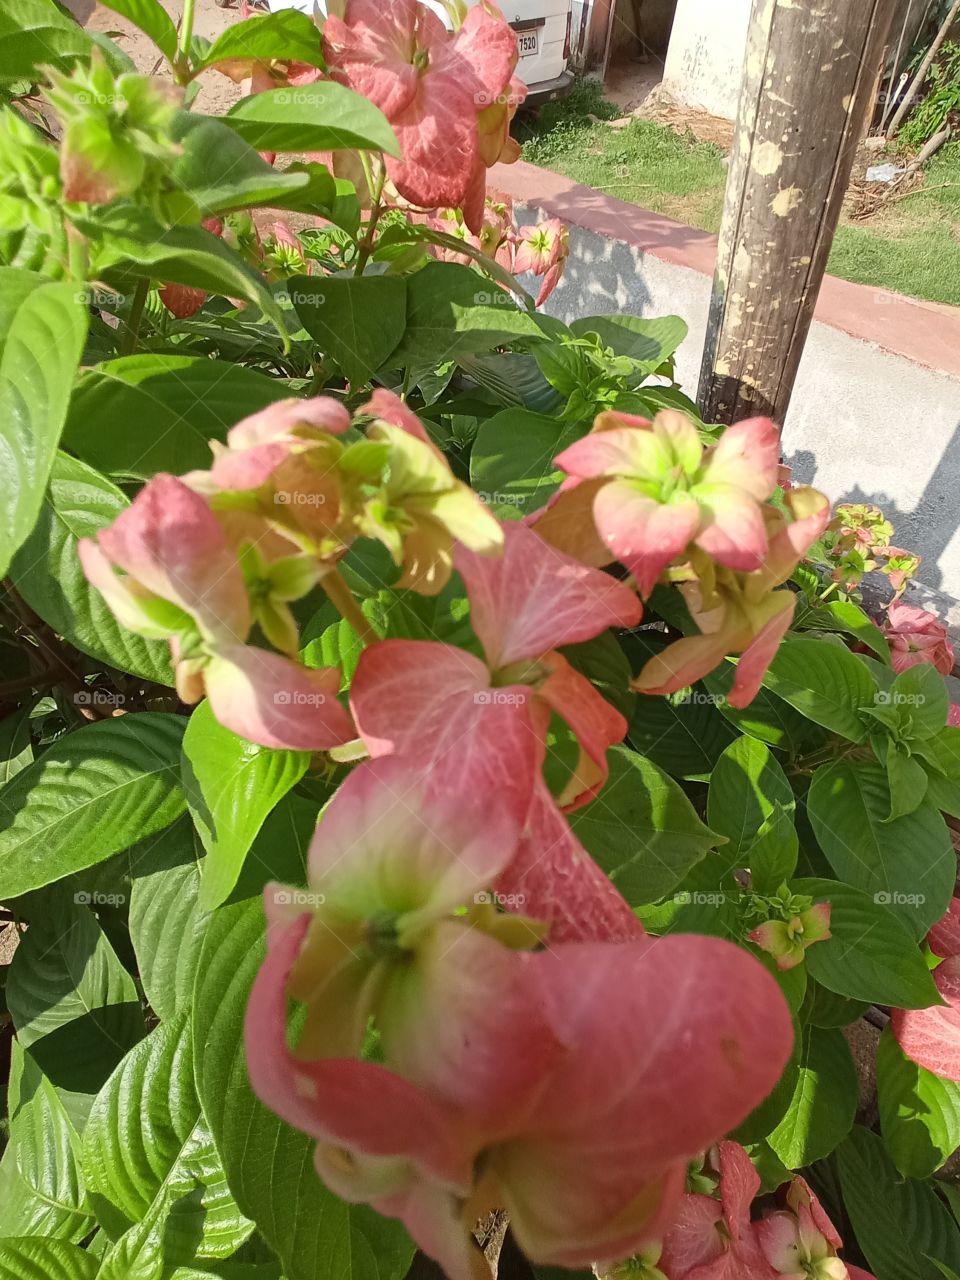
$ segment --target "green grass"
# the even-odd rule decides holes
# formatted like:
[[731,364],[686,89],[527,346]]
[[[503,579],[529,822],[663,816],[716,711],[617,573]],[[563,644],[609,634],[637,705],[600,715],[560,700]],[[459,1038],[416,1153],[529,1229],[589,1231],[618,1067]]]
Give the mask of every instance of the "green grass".
[[[536,120],[521,120],[518,135],[524,143],[524,159],[611,195],[712,233],[719,228],[727,172],[720,148],[638,117],[619,130],[603,122],[618,117],[620,109],[604,100],[597,80],[580,80],[564,101],[547,105]],[[960,305],[960,144],[946,145],[927,169],[925,189],[895,202],[867,223],[843,222],[837,231],[828,270],[851,281],[892,289],[910,296]]]

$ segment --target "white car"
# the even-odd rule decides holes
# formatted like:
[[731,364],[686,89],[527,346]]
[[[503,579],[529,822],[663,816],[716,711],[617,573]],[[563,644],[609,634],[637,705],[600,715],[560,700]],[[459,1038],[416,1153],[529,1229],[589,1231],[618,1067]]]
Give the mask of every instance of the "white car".
[[[571,48],[572,0],[499,0],[505,16],[517,34],[519,57],[517,75],[528,87],[527,105],[537,105],[562,96],[569,90],[574,78],[568,67]],[[309,15],[313,13],[315,0],[268,0],[271,11],[294,8]],[[449,29],[451,25],[448,14],[438,0],[420,0],[440,16]],[[317,7],[323,12],[325,3],[318,0]],[[468,5],[478,0],[467,0]]]

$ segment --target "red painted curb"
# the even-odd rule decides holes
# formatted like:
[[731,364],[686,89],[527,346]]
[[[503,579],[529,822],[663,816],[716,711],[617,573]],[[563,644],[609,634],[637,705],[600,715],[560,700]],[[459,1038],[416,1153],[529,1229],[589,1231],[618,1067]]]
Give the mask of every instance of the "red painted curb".
[[[520,160],[513,165],[495,165],[488,178],[491,192],[541,209],[571,225],[627,244],[661,261],[712,276],[716,260],[717,238]],[[960,308],[911,298],[889,291],[825,276],[815,312],[816,320],[922,366],[960,379]]]

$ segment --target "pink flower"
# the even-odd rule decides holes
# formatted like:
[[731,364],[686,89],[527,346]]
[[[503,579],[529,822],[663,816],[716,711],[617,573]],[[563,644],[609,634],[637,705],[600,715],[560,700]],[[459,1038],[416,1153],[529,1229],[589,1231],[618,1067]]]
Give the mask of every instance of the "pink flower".
[[269,747],[325,751],[354,737],[349,718],[337,700],[340,673],[334,668],[309,670],[283,656],[245,644],[254,620],[240,563],[205,500],[175,477],[160,474],[152,478],[126,510],[94,539],[81,539],[77,549],[83,569],[122,625],[139,635],[169,640],[181,699],[194,703],[206,692],[216,717],[234,732]]
[[[316,1169],[334,1193],[403,1220],[418,1244],[455,1280],[472,1277],[470,1232],[481,1206],[504,1205],[524,1253],[539,1262],[579,1268],[597,1257],[622,1257],[657,1238],[673,1210],[689,1157],[735,1126],[774,1085],[789,1055],[793,1025],[777,985],[744,951],[720,940],[694,936],[517,951],[537,938],[475,891],[511,856],[517,825],[480,790],[457,787],[448,767],[427,776],[396,758],[360,766],[322,818],[311,850],[309,876],[317,913],[277,904],[277,891],[268,890],[268,955],[252,991],[245,1028],[252,1087],[280,1116],[317,1139]],[[380,1035],[383,1066],[361,1061],[355,1054],[371,1012]],[[307,1003],[307,1022],[294,1049],[286,1044],[286,996]]]
[[829,928],[831,913],[830,903],[814,905],[786,920],[770,920],[751,931],[748,938],[764,951],[773,956],[780,970],[785,971],[796,967],[803,962],[806,949],[816,942],[828,940],[832,936]]
[[891,646],[891,664],[895,672],[899,673],[917,664],[928,663],[943,675],[951,674],[955,661],[955,655],[946,626],[932,614],[922,609],[900,603],[890,604],[883,632]]
[[807,550],[821,534],[830,517],[829,504],[824,496],[807,487],[792,488],[785,496],[786,514],[766,505],[763,510],[767,551],[761,566],[752,573],[738,573],[714,565],[710,559],[694,549],[690,568],[700,576],[679,586],[700,634],[682,637],[649,661],[633,682],[633,687],[648,694],[670,693],[685,687],[711,672],[727,655],[741,652],[728,702],[735,707],[744,707],[752,701],[792,619],[796,600],[793,592],[774,589],[785,583]]
[[932,927],[927,936],[927,944],[935,955],[945,958],[960,955],[960,899],[953,897],[943,918]]
[[652,422],[616,412],[600,414],[591,433],[565,450],[556,460],[557,465],[578,481],[607,480],[593,491],[593,514],[597,529],[612,558],[621,561],[636,576],[642,596],[648,596],[663,570],[685,553],[692,542],[719,563],[740,572],[758,570],[768,549],[761,504],[776,490],[780,434],[768,418],[751,419],[728,428],[718,444],[705,452],[693,421],[678,411],[661,411]]
[[943,1004],[923,1009],[892,1010],[891,1023],[894,1036],[903,1052],[916,1063],[944,1079],[960,1082],[960,956],[954,955],[944,960],[933,972],[933,979]]
[[[477,115],[505,93],[517,61],[516,38],[497,8],[486,0],[470,9],[460,30],[452,36],[433,12],[415,0],[348,0],[344,19],[331,14],[324,25],[324,51],[330,76],[370,98],[383,112],[397,136],[402,159],[386,158],[387,173],[401,197],[422,208],[463,207],[481,156]],[[467,216],[468,226],[479,231],[479,217]]]
[[720,1171],[719,1200],[703,1194],[685,1194],[681,1200],[678,1214],[665,1236],[660,1264],[671,1280],[773,1280],[774,1273],[763,1257],[750,1216],[751,1205],[762,1183],[747,1154],[738,1143],[727,1141],[720,1143],[717,1157]]
[[554,290],[561,277],[569,251],[569,233],[565,225],[556,217],[534,226],[520,227],[518,234],[518,242],[513,269],[518,275],[528,271],[544,278],[537,300],[537,306],[542,305]]

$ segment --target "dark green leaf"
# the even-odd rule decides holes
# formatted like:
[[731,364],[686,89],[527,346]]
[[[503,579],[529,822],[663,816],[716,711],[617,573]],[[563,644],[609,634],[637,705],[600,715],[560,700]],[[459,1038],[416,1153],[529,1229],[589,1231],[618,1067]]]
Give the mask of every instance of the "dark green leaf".
[[403,279],[392,277],[325,276],[321,277],[293,276],[287,285],[294,307],[303,325],[325,353],[332,357],[355,389],[369,381],[373,373],[383,366],[403,336],[406,322],[406,285]]
[[199,901],[201,909],[210,910],[225,901],[236,884],[248,852],[268,814],[306,772],[311,759],[307,752],[272,750],[242,739],[218,723],[205,701],[192,714],[183,742],[182,781],[189,806],[208,856],[203,861]]
[[0,10],[0,79],[36,82],[39,78],[39,68],[46,66],[61,66],[87,56],[91,48],[91,41],[76,22],[51,0],[17,0],[16,4]]
[[609,779],[597,798],[570,816],[571,826],[580,841],[632,906],[655,902],[674,890],[717,841],[713,832],[703,824],[680,786],[642,755],[619,746],[608,751]]
[[877,1090],[881,1129],[887,1150],[900,1172],[909,1177],[926,1178],[941,1166],[960,1145],[960,1084],[938,1077],[904,1056],[889,1026],[881,1034],[877,1057]]
[[93,723],[50,746],[40,760],[18,774],[0,793],[0,900],[12,898],[96,863],[169,825],[186,808],[179,782],[179,755],[184,722],[180,717],[157,713],[133,713]]
[[798,1169],[828,1155],[850,1131],[856,1113],[859,1089],[856,1068],[849,1048],[841,1031],[808,1027],[804,1030],[798,1065],[798,1074],[791,1100],[783,1117],[766,1140],[788,1168]]
[[[173,137],[183,148],[173,167],[172,177],[178,186],[185,190],[205,214],[211,215],[254,206],[287,207],[287,200],[298,201],[312,185],[310,175],[302,170],[286,172],[278,170],[264,160],[258,152],[218,119],[182,112],[178,115]],[[323,191],[329,202],[335,195],[334,179],[327,173]],[[290,16],[302,16],[288,10]],[[239,30],[241,24],[229,30]]]
[[611,348],[616,355],[627,356],[648,367],[648,372],[652,373],[675,352],[687,336],[688,326],[684,320],[676,316],[645,318],[623,314],[612,314],[575,319],[570,325],[570,331],[578,338],[592,333],[598,335],[605,346]]
[[[13,556],[26,539],[37,518],[67,412],[73,380],[82,352],[87,329],[87,313],[81,290],[69,283],[46,283],[29,273],[10,268],[0,268],[0,473],[4,478],[5,499],[0,520],[0,575],[6,574]],[[4,19],[0,16],[0,41]]]
[[922,805],[911,814],[887,821],[891,801],[885,771],[875,761],[840,761],[816,770],[807,798],[808,815],[819,843],[837,876],[874,896],[877,903],[894,911],[918,940],[946,912],[956,877],[956,856],[943,818],[931,805]]
[[858,659],[839,643],[787,636],[783,642],[764,679],[764,685],[818,724],[855,742],[863,741],[868,730],[857,712],[860,707],[872,702],[876,689],[868,671]]
[[194,74],[206,67],[227,61],[246,62],[296,61],[319,67],[324,65],[318,28],[306,14],[289,9],[268,14],[256,15],[230,26],[218,35],[194,69]]
[[81,376],[74,393],[63,437],[66,447],[107,475],[128,476],[146,480],[159,471],[179,472],[208,468],[212,460],[208,440],[224,441],[229,428],[244,418],[291,394],[285,381],[270,378],[243,366],[195,356],[165,355],[135,355],[105,362]]
[[859,606],[850,601],[833,600],[817,606],[802,614],[801,627],[805,629],[831,631],[850,635],[869,648],[885,663],[889,663],[889,644],[879,628]]
[[765,745],[756,739],[744,736],[737,739],[727,747],[716,762],[711,775],[707,804],[707,820],[713,830],[727,837],[729,844],[722,850],[722,856],[729,856],[731,867],[748,865],[738,859],[753,842],[766,821],[774,814],[777,804],[787,815],[791,814],[795,807],[794,795],[780,765]]
[[553,458],[583,434],[583,426],[517,408],[503,410],[482,423],[473,444],[470,462],[471,485],[501,518],[521,518],[543,506],[559,486],[564,474],[555,467]]
[[913,938],[897,917],[862,890],[829,879],[794,879],[791,887],[795,893],[812,896],[816,902],[831,902],[831,939],[819,941],[807,949],[805,962],[810,975],[831,991],[851,999],[903,1008],[924,1008],[940,1001],[926,964]]

